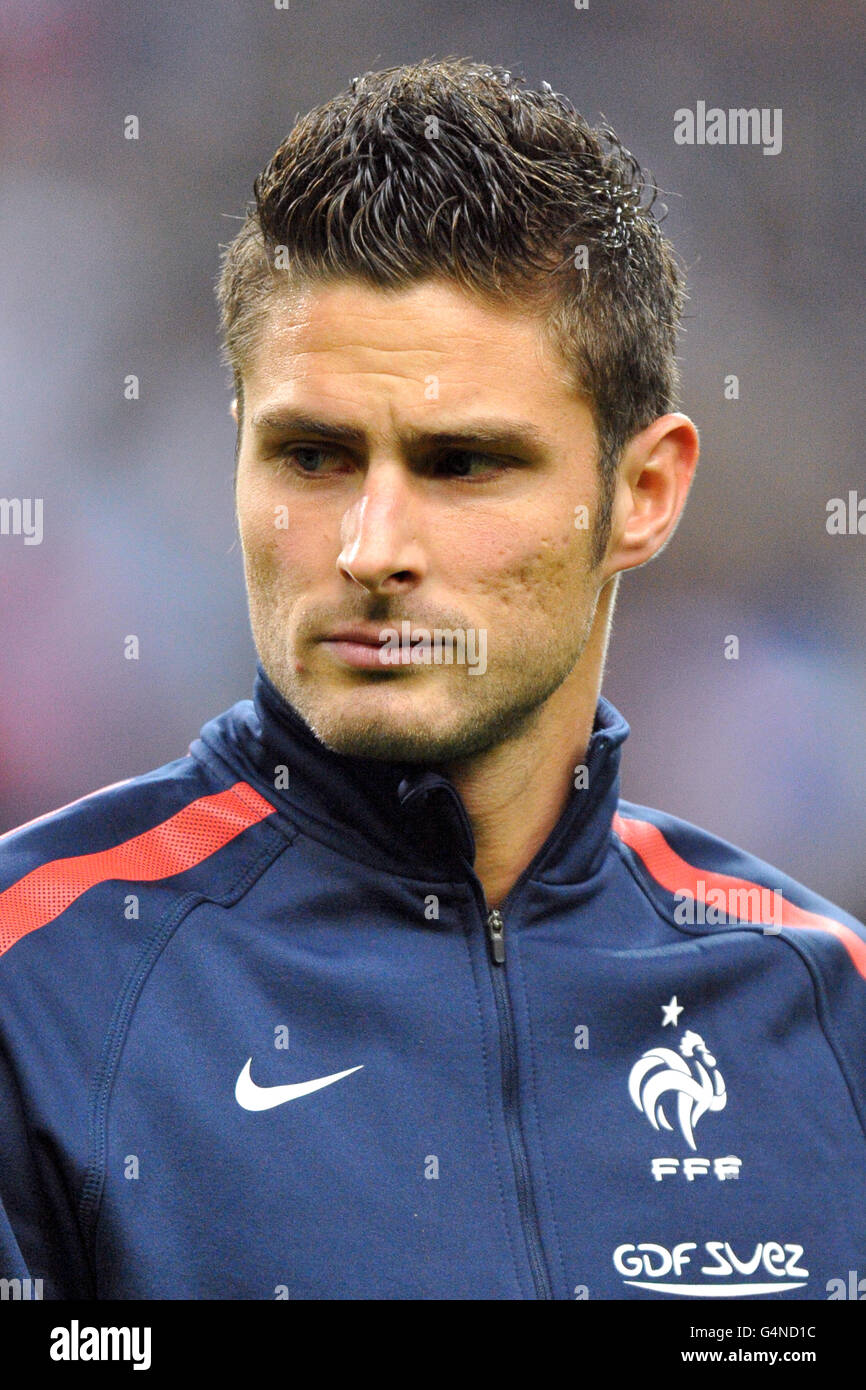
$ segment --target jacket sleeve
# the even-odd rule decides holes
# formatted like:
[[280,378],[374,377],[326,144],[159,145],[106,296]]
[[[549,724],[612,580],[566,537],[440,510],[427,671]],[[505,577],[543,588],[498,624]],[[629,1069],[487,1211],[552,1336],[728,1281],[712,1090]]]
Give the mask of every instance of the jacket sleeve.
[[23,1109],[17,1081],[7,1056],[0,1050],[0,1281],[21,1281],[21,1285],[0,1283],[5,1298],[60,1299],[87,1299],[95,1297],[84,1245],[76,1219],[74,1199],[70,1195],[49,1139],[29,1126]]

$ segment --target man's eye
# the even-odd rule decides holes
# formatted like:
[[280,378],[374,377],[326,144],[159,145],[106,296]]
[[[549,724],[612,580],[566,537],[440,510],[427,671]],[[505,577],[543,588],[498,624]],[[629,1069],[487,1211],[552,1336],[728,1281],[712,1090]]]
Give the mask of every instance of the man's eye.
[[[275,454],[281,468],[300,476],[313,478],[330,476],[352,470],[353,463],[342,451],[325,446],[303,445],[286,445]],[[500,471],[504,465],[502,459],[471,450],[453,449],[439,455],[433,463],[433,473],[437,476],[479,481]]]
[[286,447],[280,450],[277,456],[283,466],[305,476],[319,476],[332,473],[339,470],[340,465],[344,462],[340,454],[333,450],[317,446],[295,446]]
[[440,456],[436,464],[436,471],[448,476],[472,479],[480,479],[499,471],[503,466],[503,460],[480,452],[461,450],[452,450]]

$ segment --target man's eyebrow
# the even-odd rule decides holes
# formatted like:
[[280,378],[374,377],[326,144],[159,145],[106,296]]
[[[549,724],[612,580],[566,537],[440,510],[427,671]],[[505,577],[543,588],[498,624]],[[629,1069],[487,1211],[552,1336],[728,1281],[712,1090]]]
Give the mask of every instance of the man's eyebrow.
[[[403,439],[410,448],[431,447],[464,447],[478,445],[503,449],[542,449],[550,447],[542,432],[533,423],[483,419],[445,429],[425,431],[412,428],[404,433]],[[365,442],[365,432],[356,427],[320,419],[293,409],[266,409],[252,416],[251,428],[254,433],[278,432],[293,432],[308,437],[339,442],[359,447]]]
[[356,445],[363,442],[363,432],[353,427],[325,421],[292,409],[266,409],[255,414],[251,420],[251,430],[255,433],[290,431],[319,438],[326,438]]
[[490,421],[472,421],[461,427],[435,431],[407,431],[406,437],[410,446],[461,447],[481,445],[502,450],[534,450],[550,448],[542,432],[530,422]]

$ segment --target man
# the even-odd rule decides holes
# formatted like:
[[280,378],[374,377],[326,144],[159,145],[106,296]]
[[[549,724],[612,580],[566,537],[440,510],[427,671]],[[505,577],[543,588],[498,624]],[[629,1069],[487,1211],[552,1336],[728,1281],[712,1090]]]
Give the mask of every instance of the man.
[[503,71],[451,60],[369,74],[300,121],[255,183],[256,203],[225,256],[219,286],[226,350],[236,380],[237,510],[260,670],[254,695],[207,725],[184,759],[81,800],[4,838],[0,902],[3,1085],[1,1275],[55,1298],[491,1298],[825,1297],[829,1281],[866,1265],[863,1033],[866,1020],[866,940],[858,923],[768,865],[671,816],[619,801],[618,764],[628,725],[599,693],[618,576],[659,553],[678,524],[698,458],[697,430],[673,405],[682,281],[633,157],[548,88],[529,92]]

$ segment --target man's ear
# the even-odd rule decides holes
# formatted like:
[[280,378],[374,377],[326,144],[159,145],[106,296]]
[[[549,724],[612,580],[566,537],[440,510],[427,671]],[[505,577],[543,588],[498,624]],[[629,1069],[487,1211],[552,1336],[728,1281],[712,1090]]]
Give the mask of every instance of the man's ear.
[[623,570],[643,565],[662,550],[674,533],[685,505],[699,457],[699,435],[693,423],[686,415],[676,412],[661,416],[629,440],[624,449],[617,473],[610,538],[600,569],[604,580]]

